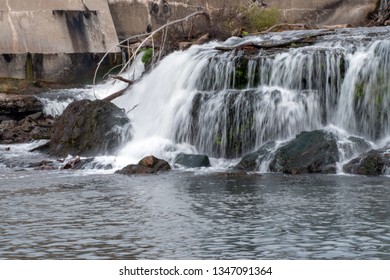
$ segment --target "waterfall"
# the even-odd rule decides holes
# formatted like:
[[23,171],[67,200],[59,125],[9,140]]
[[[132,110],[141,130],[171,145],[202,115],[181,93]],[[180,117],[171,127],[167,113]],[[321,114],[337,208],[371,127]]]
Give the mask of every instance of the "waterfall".
[[381,0],[380,5],[380,10],[384,10],[387,6],[389,4],[389,0]]
[[301,132],[324,128],[333,125],[349,134],[363,137],[370,141],[375,141],[390,136],[389,116],[390,112],[390,41],[388,37],[389,28],[375,28],[373,29],[345,29],[324,37],[321,41],[312,45],[298,46],[277,50],[258,50],[250,52],[236,50],[229,52],[218,51],[215,47],[222,45],[229,46],[250,42],[280,41],[307,35],[317,31],[286,32],[242,39],[233,37],[224,43],[213,42],[202,46],[194,46],[186,51],[173,53],[161,61],[159,65],[139,82],[124,96],[116,100],[116,104],[128,111],[134,125],[134,138],[120,154],[137,158],[150,153],[162,155],[167,152],[178,151],[205,153],[212,157],[237,158],[267,142],[275,140],[282,141],[289,139]]

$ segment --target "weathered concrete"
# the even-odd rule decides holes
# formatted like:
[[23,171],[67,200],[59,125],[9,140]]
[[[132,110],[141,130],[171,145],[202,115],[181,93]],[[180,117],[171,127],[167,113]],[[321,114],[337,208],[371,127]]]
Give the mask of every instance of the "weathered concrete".
[[81,0],[70,0],[66,1],[56,0],[41,0],[33,5],[29,1],[7,0],[0,5],[0,53],[10,53],[14,54],[23,53],[66,53],[95,52],[105,52],[111,47],[117,43],[117,37],[107,2],[106,0],[84,0],[85,5],[83,5]]
[[[118,43],[116,32],[108,5],[107,0],[41,0],[32,2],[19,0],[3,0],[0,4],[0,55],[0,77],[8,77],[33,80],[40,79],[52,82],[63,83],[86,82],[90,83],[97,63],[103,55]],[[110,64],[115,56],[113,56],[104,63]],[[115,48],[113,52],[119,52]],[[118,59],[118,64],[122,61]]]

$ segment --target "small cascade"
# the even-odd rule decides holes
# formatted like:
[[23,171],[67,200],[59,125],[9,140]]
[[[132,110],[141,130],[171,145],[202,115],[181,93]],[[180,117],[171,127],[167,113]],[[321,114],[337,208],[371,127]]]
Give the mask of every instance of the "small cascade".
[[389,0],[381,0],[380,3],[380,5],[379,10],[381,11],[385,9],[390,2]]
[[[238,158],[270,141],[287,141],[303,131],[309,131],[331,126],[344,131],[347,136],[355,135],[370,141],[377,141],[390,135],[389,115],[390,111],[390,41],[388,37],[389,28],[342,29],[323,37],[317,43],[301,46],[292,44],[288,48],[248,51],[237,49],[230,51],[218,51],[216,47],[222,44],[214,42],[201,46],[194,46],[187,51],[174,53],[162,60],[158,66],[131,89],[126,96],[116,99],[116,104],[128,110],[134,125],[134,139],[120,154],[129,157],[133,155],[162,154],[167,151],[188,151],[207,154],[216,158]],[[251,42],[280,42],[309,35],[320,31],[294,31],[247,38],[230,38],[223,46],[233,46]],[[341,137],[342,161],[346,160],[355,154],[346,137]]]
[[[128,84],[119,80],[113,80],[111,79],[104,83],[94,86],[95,87],[89,86],[84,88],[52,90],[42,94],[37,97],[44,106],[44,113],[55,117],[61,115],[67,106],[74,101],[85,99],[93,100],[98,99],[102,99],[125,88]],[[135,59],[134,63],[131,64],[128,70],[121,74],[123,78],[134,81],[140,78],[145,69],[142,59],[143,51]]]

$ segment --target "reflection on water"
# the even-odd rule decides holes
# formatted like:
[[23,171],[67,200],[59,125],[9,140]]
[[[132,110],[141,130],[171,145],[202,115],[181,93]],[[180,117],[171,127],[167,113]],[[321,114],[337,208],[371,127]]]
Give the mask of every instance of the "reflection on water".
[[178,171],[163,175],[141,177],[127,177],[120,175],[96,175],[58,171],[46,172],[29,171],[6,173],[8,169],[1,169],[0,183],[0,258],[5,259],[390,259],[390,177],[318,176],[289,176],[273,174],[240,178],[228,178],[218,175],[189,173]]

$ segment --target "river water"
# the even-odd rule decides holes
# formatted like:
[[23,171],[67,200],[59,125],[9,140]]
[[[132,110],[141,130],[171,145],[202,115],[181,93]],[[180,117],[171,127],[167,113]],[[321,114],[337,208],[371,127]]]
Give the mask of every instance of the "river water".
[[[340,171],[335,175],[289,175],[269,173],[268,166],[260,166],[253,174],[235,177],[226,173],[242,156],[269,141],[275,141],[281,145],[303,131],[322,129],[337,134],[340,147],[340,165],[358,155],[344,150],[349,136],[357,136],[367,140],[371,148],[388,148],[390,136],[390,52],[389,27],[365,29],[344,29],[330,33],[313,45],[297,46],[276,51],[262,51],[248,57],[239,53],[219,52],[217,46],[234,46],[251,41],[256,43],[288,41],[312,36],[321,31],[295,31],[242,39],[232,38],[225,42],[214,42],[169,55],[129,90],[128,94],[113,102],[127,111],[133,125],[133,138],[113,155],[95,157],[94,164],[82,170],[34,170],[34,165],[44,160],[57,160],[41,153],[28,151],[42,142],[8,146],[0,145],[0,259],[390,259],[390,175],[371,177],[346,175]],[[211,159],[212,168],[188,169],[177,166],[169,173],[147,176],[128,177],[113,173],[128,164],[138,162],[142,157],[152,154],[173,164],[175,156],[180,153],[207,153]],[[42,96],[46,114],[59,115],[72,100],[83,98],[101,98],[126,86],[117,82],[89,88],[52,92]],[[98,165],[112,167],[108,170],[96,169]],[[134,74],[139,65],[128,72]]]
[[99,174],[82,171],[14,171],[1,169],[0,184],[0,258],[5,259],[390,259],[390,178],[334,175],[305,175],[296,176],[277,174],[253,175],[240,178],[229,178],[222,174],[180,171],[152,176],[129,177],[115,174]]

